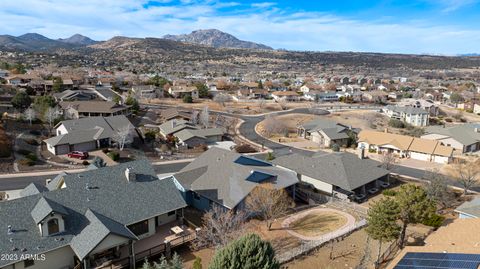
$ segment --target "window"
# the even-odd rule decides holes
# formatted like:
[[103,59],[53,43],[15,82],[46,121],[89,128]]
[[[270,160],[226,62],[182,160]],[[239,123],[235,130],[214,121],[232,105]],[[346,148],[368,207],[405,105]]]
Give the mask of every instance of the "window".
[[175,210],[171,211],[166,214],[169,216],[171,216],[175,214]]
[[139,222],[135,224],[129,226],[129,228],[134,234],[138,236],[149,232],[149,229],[148,220],[144,220],[146,221]]
[[53,218],[47,222],[48,232],[49,235],[54,234],[59,232],[59,223],[57,218]]
[[200,200],[200,196],[195,192],[193,192],[193,198],[197,200]]
[[32,259],[26,259],[28,260],[24,260],[24,268],[30,267],[34,265],[34,260]]

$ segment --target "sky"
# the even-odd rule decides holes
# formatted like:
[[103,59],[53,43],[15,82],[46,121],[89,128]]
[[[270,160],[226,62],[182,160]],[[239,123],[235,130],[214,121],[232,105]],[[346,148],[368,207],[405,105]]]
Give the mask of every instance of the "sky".
[[277,49],[320,51],[346,51],[453,55],[471,53],[480,53],[480,0],[368,0],[363,1],[343,0],[313,0],[309,1],[293,0],[261,2],[257,1],[174,0],[0,0],[0,34],[20,35],[25,33],[36,32],[51,38],[66,38],[78,32],[96,40],[106,40],[114,36],[145,37],[161,37],[166,34],[183,34],[198,29],[217,29],[231,34],[241,39],[265,44]]

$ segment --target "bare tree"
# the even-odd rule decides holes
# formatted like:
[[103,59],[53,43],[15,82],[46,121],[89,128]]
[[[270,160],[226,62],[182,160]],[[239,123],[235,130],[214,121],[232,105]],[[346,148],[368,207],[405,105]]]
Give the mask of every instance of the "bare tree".
[[288,101],[287,100],[285,97],[281,97],[283,98],[279,98],[277,101],[277,102],[280,106],[282,110],[286,110],[287,108]]
[[230,96],[226,94],[221,93],[214,96],[213,101],[219,104],[223,107],[225,107],[225,103],[230,101],[231,99],[231,97]]
[[449,191],[447,179],[443,174],[439,173],[438,169],[427,170],[423,178],[428,181],[426,188],[427,195],[438,204],[443,208],[448,207],[453,199],[453,195]]
[[202,228],[197,232],[197,236],[192,245],[195,249],[199,249],[207,247],[222,247],[226,245],[231,241],[235,239],[243,233],[244,225],[246,219],[246,215],[244,211],[239,211],[235,212],[214,204],[211,209],[202,216]]
[[120,150],[123,151],[125,145],[129,144],[133,141],[132,134],[133,126],[130,124],[127,125],[119,129],[116,133],[112,138],[113,141],[116,142]]
[[469,189],[473,187],[478,183],[480,175],[480,168],[478,164],[478,159],[468,159],[463,161],[459,160],[453,165],[453,176],[458,179],[458,180],[462,185],[464,189],[464,194],[467,194]]
[[198,124],[199,112],[200,111],[194,110],[192,112],[190,121],[193,125],[197,125]]
[[199,123],[205,127],[203,128],[208,128],[209,126],[209,119],[210,121],[209,113],[209,109],[206,105],[200,113],[199,118]]
[[270,115],[267,115],[263,123],[264,133],[267,137],[271,137],[274,134],[283,134],[287,133],[288,129],[286,125],[281,121]]
[[265,99],[260,99],[258,103],[260,109],[263,109],[265,107],[266,101]]
[[49,124],[50,128],[54,127],[53,126],[54,121],[59,118],[59,117],[61,113],[58,107],[53,107],[55,108],[49,107],[45,113],[45,117],[47,121]]
[[269,183],[262,183],[254,188],[250,194],[246,199],[246,209],[254,215],[258,214],[262,219],[266,221],[266,225],[269,231],[270,230],[274,220],[279,217],[283,215],[288,209],[293,207],[294,204],[292,199],[284,189],[277,189],[273,184]]
[[29,108],[24,112],[26,120],[28,120],[30,124],[31,125],[32,125],[32,121],[36,119],[36,113],[34,109],[30,108]]
[[[397,157],[392,153],[388,152],[383,154],[382,154],[380,158],[381,163],[381,167],[391,172],[394,170],[395,166],[398,161]],[[387,180],[389,184],[390,181],[390,175],[391,174],[387,175]]]

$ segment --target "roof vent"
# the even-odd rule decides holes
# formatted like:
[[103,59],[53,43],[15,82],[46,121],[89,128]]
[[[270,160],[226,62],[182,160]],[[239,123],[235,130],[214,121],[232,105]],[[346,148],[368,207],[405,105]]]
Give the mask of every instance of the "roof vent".
[[13,243],[14,239],[13,238],[9,238],[9,242]]
[[14,232],[11,225],[8,225],[7,228],[8,228],[7,233],[9,235],[13,234]]
[[21,250],[22,252],[26,252],[28,250],[26,248],[22,248]]
[[128,182],[135,182],[136,180],[136,175],[133,170],[133,168],[126,168],[125,171],[125,176]]
[[14,247],[10,250],[13,251],[18,251],[18,248],[16,247]]

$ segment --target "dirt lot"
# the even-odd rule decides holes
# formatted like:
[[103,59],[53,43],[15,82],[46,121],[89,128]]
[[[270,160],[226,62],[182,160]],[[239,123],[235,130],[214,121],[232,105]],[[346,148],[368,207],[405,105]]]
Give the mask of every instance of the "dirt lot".
[[333,121],[335,121],[344,125],[351,126],[355,128],[359,128],[363,130],[374,130],[383,131],[388,125],[389,118],[386,116],[378,112],[370,110],[352,110],[350,111],[345,111],[332,113],[327,115],[323,116]]

